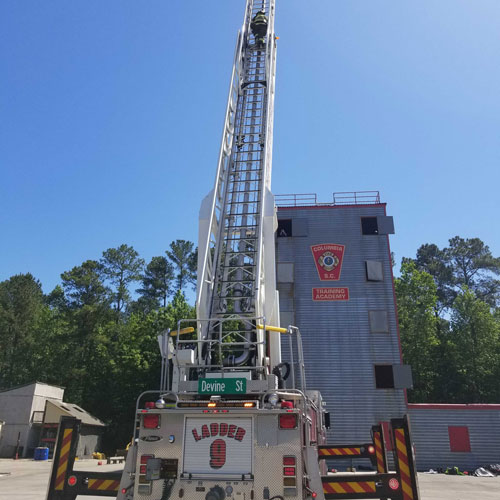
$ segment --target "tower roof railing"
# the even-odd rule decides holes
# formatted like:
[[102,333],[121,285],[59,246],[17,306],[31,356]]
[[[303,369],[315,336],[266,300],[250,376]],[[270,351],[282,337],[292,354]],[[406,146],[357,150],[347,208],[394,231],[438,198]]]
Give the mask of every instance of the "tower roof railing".
[[281,207],[317,206],[331,206],[354,205],[369,205],[380,204],[380,195],[379,191],[358,191],[356,192],[334,192],[332,195],[332,201],[326,202],[318,202],[317,194],[313,193],[289,194],[281,194],[275,195],[275,200],[276,206]]

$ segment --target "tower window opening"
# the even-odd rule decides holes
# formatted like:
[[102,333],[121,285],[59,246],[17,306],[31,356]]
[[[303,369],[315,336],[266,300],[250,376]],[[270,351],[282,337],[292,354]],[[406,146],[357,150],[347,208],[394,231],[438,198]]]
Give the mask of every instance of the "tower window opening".
[[393,369],[392,365],[375,365],[375,380],[377,389],[394,389],[394,380]]
[[277,234],[278,237],[291,237],[292,235],[292,220],[290,219],[278,219],[278,223]]
[[378,226],[377,217],[362,217],[361,219],[362,233],[364,235],[378,235],[379,233]]

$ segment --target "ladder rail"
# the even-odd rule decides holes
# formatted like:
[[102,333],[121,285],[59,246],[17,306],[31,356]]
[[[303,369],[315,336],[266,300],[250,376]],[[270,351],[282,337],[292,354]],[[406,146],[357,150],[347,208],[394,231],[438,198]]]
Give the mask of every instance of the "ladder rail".
[[[200,252],[199,260],[197,301],[198,331],[201,339],[207,339],[217,334],[212,325],[203,321],[207,318],[223,317],[236,314],[242,318],[263,315],[270,297],[274,304],[276,296],[275,283],[271,279],[273,286],[262,286],[270,260],[262,255],[274,251],[274,236],[264,229],[264,213],[269,203],[272,153],[272,134],[276,48],[274,33],[274,10],[275,0],[247,0],[244,23],[238,36],[222,138],[215,184],[211,196],[208,219],[204,220],[205,242]],[[265,44],[256,39],[251,29],[251,23],[258,11],[263,11],[267,18],[267,31]],[[264,334],[253,327],[248,327],[247,340],[262,340]],[[259,342],[258,357],[252,361],[261,365],[265,353]],[[242,355],[237,361],[243,363],[248,362],[249,357]],[[263,248],[266,238],[271,240]],[[264,296],[268,287],[269,297]],[[200,227],[203,218],[200,213]]]

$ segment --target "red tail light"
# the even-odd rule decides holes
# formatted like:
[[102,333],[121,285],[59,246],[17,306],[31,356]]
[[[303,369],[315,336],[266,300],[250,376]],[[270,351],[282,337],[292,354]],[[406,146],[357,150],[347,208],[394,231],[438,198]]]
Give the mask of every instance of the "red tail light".
[[295,476],[295,467],[284,467],[283,472],[284,476]]
[[282,401],[281,404],[281,408],[284,409],[292,409],[293,407],[293,402],[291,401]]
[[314,492],[311,494],[312,498],[316,498],[317,497],[317,493],[315,492]]
[[154,458],[154,455],[142,455],[140,460],[140,464],[147,464],[147,463],[150,458]]
[[370,454],[374,454],[375,452],[375,447],[371,445],[369,446],[368,447],[368,453]]
[[160,427],[160,415],[156,414],[147,414],[143,415],[143,427],[149,429],[156,429]]
[[279,427],[282,429],[295,429],[297,426],[297,415],[295,414],[284,414],[279,416]]
[[284,456],[283,459],[283,465],[288,466],[292,465],[296,465],[296,457],[294,456]]
[[395,478],[391,478],[389,482],[389,486],[392,490],[396,490],[399,489],[399,481]]
[[153,402],[146,402],[145,404],[145,408],[148,409],[156,408],[155,407],[155,403]]
[[140,465],[140,474],[145,475],[147,470],[147,465]]
[[77,482],[77,480],[76,476],[72,475],[68,477],[68,485],[71,486],[75,486]]

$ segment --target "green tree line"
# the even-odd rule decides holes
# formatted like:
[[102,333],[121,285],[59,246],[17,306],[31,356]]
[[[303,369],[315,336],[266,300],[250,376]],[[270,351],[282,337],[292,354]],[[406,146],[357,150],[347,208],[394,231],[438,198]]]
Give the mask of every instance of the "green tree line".
[[[129,438],[136,398],[142,391],[159,386],[160,360],[157,335],[167,328],[175,328],[178,320],[195,316],[194,308],[188,304],[183,292],[196,283],[197,250],[191,241],[175,240],[163,256],[155,256],[147,264],[132,247],[124,244],[104,251],[99,260],[88,260],[61,274],[61,282],[48,294],[43,293],[41,283],[29,273],[16,275],[0,283],[0,390],[36,380],[66,387],[65,399],[81,406],[108,424],[106,444],[109,451],[123,446]],[[500,259],[493,257],[489,249],[481,240],[455,237],[442,249],[432,244],[421,245],[414,258],[403,258],[400,277],[395,280],[404,361],[412,365],[415,388],[408,393],[412,402],[498,403],[500,399],[500,280]]]
[[195,285],[197,252],[192,242],[177,239],[171,243],[164,256],[153,257],[147,265],[134,248],[125,244],[105,250],[99,260],[88,260],[61,274],[61,283],[50,293],[44,294],[39,280],[29,273],[16,275],[0,283],[0,388],[8,388],[37,380],[65,387],[65,400],[79,405],[109,424],[105,443],[109,449],[123,447],[130,438],[131,426],[137,396],[145,390],[159,387],[160,361],[157,335],[168,328],[176,328],[178,320],[195,316],[194,308],[187,303],[183,291]]
[[464,239],[457,236],[449,240],[448,247],[440,248],[434,244],[424,244],[417,251],[415,258],[402,258],[400,277],[395,280],[399,322],[404,362],[412,365],[414,388],[407,393],[411,402],[462,403],[500,403],[500,279],[500,258],[493,256],[489,248],[478,238]]

